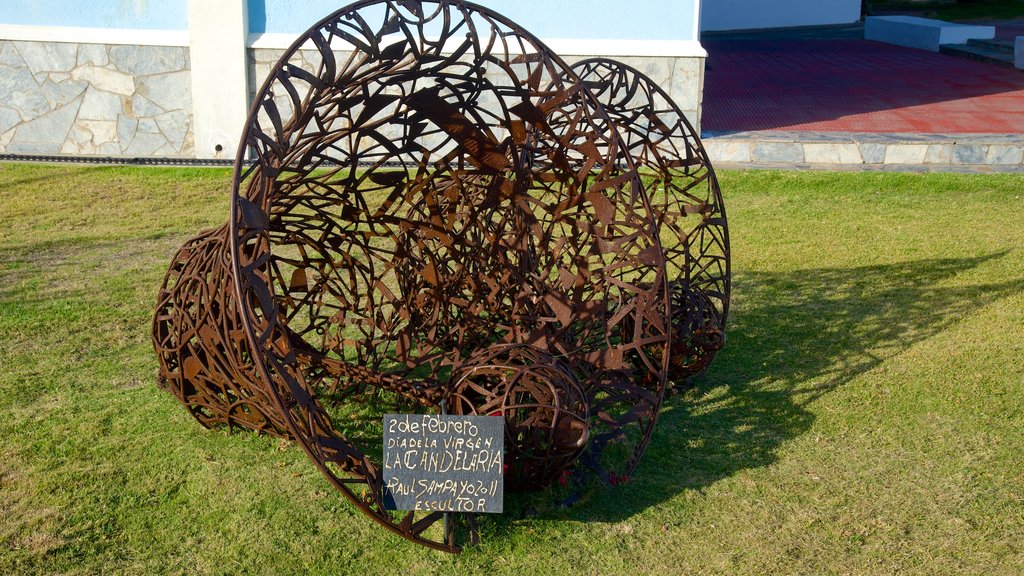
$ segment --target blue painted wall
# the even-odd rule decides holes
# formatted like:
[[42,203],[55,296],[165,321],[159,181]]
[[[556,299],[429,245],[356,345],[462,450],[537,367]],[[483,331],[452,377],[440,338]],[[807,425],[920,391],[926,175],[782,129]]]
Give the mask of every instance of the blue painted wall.
[[102,28],[151,29],[166,30],[188,30],[187,0],[0,0],[0,24]]
[[[511,19],[542,39],[605,39],[694,40],[694,0],[476,0],[477,4],[483,5]],[[247,0],[250,33],[302,33],[318,20],[348,3],[335,0]]]
[[[511,19],[542,39],[601,39],[694,40],[694,0],[476,0],[481,4]],[[139,29],[184,30],[188,29],[187,0],[0,0],[0,24]],[[248,0],[249,30],[255,33],[301,33],[321,18],[346,5],[347,0]]]

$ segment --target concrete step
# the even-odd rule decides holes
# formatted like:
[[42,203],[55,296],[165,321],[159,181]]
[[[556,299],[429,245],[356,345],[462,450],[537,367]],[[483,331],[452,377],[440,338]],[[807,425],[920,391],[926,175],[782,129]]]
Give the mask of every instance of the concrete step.
[[1012,55],[1014,51],[1014,41],[1012,40],[989,39],[985,40],[979,39],[968,40],[967,45],[1007,53]]
[[1012,67],[1014,66],[1014,55],[1012,50],[1007,52],[1000,48],[994,48],[986,46],[981,46],[970,43],[964,44],[944,44],[940,46],[940,53],[969,58],[994,64]]
[[835,133],[792,131],[751,131],[747,132],[704,132],[701,139],[713,163],[725,166],[772,166],[785,165],[806,168],[843,167],[865,169],[881,169],[900,166],[911,166],[931,170],[957,170],[967,168],[1024,173],[1024,144],[1018,134],[915,134]]
[[865,39],[879,41],[937,52],[942,44],[956,44],[963,43],[970,39],[989,39],[995,37],[995,27],[990,25],[972,25],[908,16],[873,16],[865,18]]

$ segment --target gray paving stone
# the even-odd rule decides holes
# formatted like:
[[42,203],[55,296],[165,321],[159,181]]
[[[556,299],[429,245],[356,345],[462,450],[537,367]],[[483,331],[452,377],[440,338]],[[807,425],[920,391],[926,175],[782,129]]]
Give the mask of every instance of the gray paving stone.
[[134,118],[123,115],[119,115],[117,122],[117,131],[118,141],[121,145],[122,148],[126,148],[134,138],[136,134],[138,126],[138,120]]
[[309,70],[317,70],[323,59],[322,55],[319,50],[302,50],[300,53]]
[[165,143],[151,153],[152,156],[176,156],[178,151],[177,152],[177,148],[173,147],[170,143]]
[[147,98],[165,110],[191,110],[190,72],[186,71],[181,71],[136,78],[139,94]]
[[183,142],[179,148],[179,153],[184,156],[194,156],[195,150],[195,140],[191,125],[186,133]]
[[92,120],[116,120],[123,111],[122,97],[116,94],[100,90],[90,86],[86,91],[84,100],[81,108],[79,112],[79,119]]
[[132,95],[136,89],[134,77],[109,69],[88,65],[75,68],[71,73],[72,78],[89,83],[93,88],[126,96]]
[[[896,139],[900,135],[884,134],[863,135],[835,133],[833,139],[822,141],[817,133],[808,133],[805,139],[795,144],[803,147],[804,160],[765,160],[767,147],[791,144],[780,140],[791,135],[798,138],[799,134],[775,131],[763,133],[754,132],[705,134],[704,140],[713,161],[735,164],[751,164],[799,167],[804,164],[808,167],[830,166],[837,169],[849,164],[850,157],[843,158],[843,151],[852,154],[855,145],[866,165],[864,169],[883,164],[895,170],[935,170],[948,168],[955,171],[978,171],[980,166],[989,171],[996,169],[1005,172],[1019,165],[1024,171],[1024,144],[1019,135],[961,135],[925,134],[918,138]],[[733,149],[747,144],[762,153],[746,163],[741,156],[724,154],[726,143]],[[955,136],[957,140],[956,147],[951,139]],[[954,149],[958,155],[955,160]]]
[[35,155],[53,155],[59,153],[62,145],[57,143],[33,142],[12,142],[6,146],[6,153],[14,154]]
[[867,143],[888,144],[894,140],[885,134],[869,133],[864,133],[860,134],[850,135],[858,144]]
[[859,146],[862,157],[865,163],[872,164],[882,164],[884,161],[886,153],[886,145],[878,143],[860,143]]
[[952,144],[929,144],[926,155],[924,159],[924,164],[950,164],[952,152]]
[[77,66],[90,65],[103,67],[107,65],[109,60],[107,54],[108,47],[106,45],[90,44],[83,44],[79,46],[77,61]]
[[699,90],[695,90],[694,87],[704,85],[704,69],[705,59],[696,57],[680,57],[672,59],[671,68],[671,77],[669,85],[665,88],[676,103],[692,123],[700,106],[702,95]]
[[928,144],[922,144],[914,143],[912,144],[890,144],[886,146],[886,150],[883,162],[886,164],[901,164],[916,165],[923,164],[925,160],[929,146]]
[[937,137],[941,139],[946,137],[929,134],[913,133],[890,133],[885,135],[886,138],[892,141],[904,143],[927,143],[935,141]]
[[1021,164],[1024,159],[1024,141],[1020,144],[1015,146],[1009,145],[991,145],[988,150],[985,162],[985,164],[1010,165],[1014,165]]
[[101,144],[95,149],[98,154],[114,156],[120,155],[121,151],[121,148],[119,144],[115,142],[106,142]]
[[778,142],[759,142],[753,147],[752,161],[757,162],[804,162],[804,155],[802,145],[798,143]]
[[185,47],[136,46],[120,45],[111,47],[109,51],[109,60],[122,72],[135,76],[141,76],[179,71],[185,69]]
[[137,132],[129,145],[123,149],[123,153],[128,156],[152,156],[162,146],[167,145],[167,140],[160,133],[149,133]]
[[0,103],[11,107],[19,111],[23,118],[31,119],[46,113],[50,110],[50,104],[45,95],[33,78],[28,68],[12,68],[5,66],[0,66]]
[[[70,139],[70,134],[69,139],[64,142],[59,149],[58,154],[69,155],[86,155],[90,153],[92,149],[91,144],[87,142],[83,144],[80,144]],[[72,133],[74,133],[74,129],[72,129]]]
[[791,137],[795,140],[799,140],[805,143],[853,143],[854,141],[848,133],[834,133],[812,132],[806,133],[802,136],[795,134]]
[[136,93],[131,100],[131,115],[138,117],[151,117],[164,113],[164,110],[148,99]]
[[0,41],[0,66],[8,66],[12,68],[27,68],[27,66],[15,47],[13,42],[9,41]]
[[793,143],[801,140],[799,133],[774,131],[767,131],[763,132],[747,133],[760,142],[770,142]]
[[116,142],[117,138],[117,122],[110,120],[81,120],[80,118],[72,129],[73,132],[77,129],[88,136],[88,141],[94,144],[101,144],[105,142]]
[[863,159],[859,147],[854,143],[844,143],[840,142],[830,143],[822,143],[811,142],[803,144],[803,149],[806,162],[811,163],[840,164],[856,164],[863,163]]
[[87,86],[85,82],[69,80],[62,82],[54,82],[48,78],[41,84],[40,88],[47,100],[50,108],[57,108],[66,104],[79,96],[86,90]]
[[999,144],[1020,145],[1024,139],[1020,134],[1010,133],[1004,134],[986,134],[958,135],[954,138],[956,142],[966,144],[974,143]]
[[161,131],[176,152],[181,152],[185,138],[190,126],[190,116],[187,112],[181,111],[172,111],[155,117],[155,119]]
[[957,164],[984,164],[988,153],[988,146],[980,144],[962,144],[958,143],[953,145],[952,152],[952,163]]
[[76,66],[78,44],[49,42],[27,42],[15,41],[14,45],[23,60],[33,73],[54,71],[68,72]]
[[159,127],[154,119],[150,118],[139,118],[138,131],[140,133],[160,133]]
[[81,103],[81,98],[66,105],[32,120],[25,122],[18,126],[11,144],[56,144],[58,149],[66,139],[74,121]]
[[62,144],[61,153],[70,153],[74,154],[83,153],[90,153],[92,146],[92,133],[79,123],[76,123],[72,125],[66,141]]
[[707,153],[713,162],[751,162],[751,143],[748,141],[741,141],[714,139],[706,139],[704,143]]
[[0,134],[6,133],[9,130],[21,122],[22,120],[21,116],[18,111],[12,108],[4,106],[0,106]]

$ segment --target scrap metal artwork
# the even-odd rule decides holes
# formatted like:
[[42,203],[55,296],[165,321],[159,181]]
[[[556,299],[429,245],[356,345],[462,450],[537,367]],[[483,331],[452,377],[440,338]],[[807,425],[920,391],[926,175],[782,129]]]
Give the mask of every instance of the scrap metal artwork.
[[442,528],[441,512],[390,512],[383,503],[379,448],[381,415],[395,411],[503,415],[506,422],[507,487],[539,489],[573,471],[615,483],[631,474],[649,441],[667,386],[702,372],[722,343],[729,295],[729,252],[724,209],[714,172],[691,126],[663,91],[641,73],[609,60],[589,60],[570,67],[527,31],[492,11],[463,1],[366,0],[344,8],[317,23],[287,50],[255,96],[236,163],[229,222],[188,241],[175,256],[159,293],[152,335],[160,364],[159,384],[177,397],[201,424],[238,426],[294,440],[335,487],[363,512],[395,533],[429,547],[452,552],[476,536],[473,516],[459,514],[453,528]]
[[696,132],[683,113],[663,89],[636,69],[608,58],[592,58],[577,63],[573,69],[615,123],[642,179],[659,226],[667,265],[672,307],[672,333],[669,381],[682,383],[706,370],[715,354],[725,344],[724,329],[729,306],[730,278],[729,241],[723,200],[715,173]]

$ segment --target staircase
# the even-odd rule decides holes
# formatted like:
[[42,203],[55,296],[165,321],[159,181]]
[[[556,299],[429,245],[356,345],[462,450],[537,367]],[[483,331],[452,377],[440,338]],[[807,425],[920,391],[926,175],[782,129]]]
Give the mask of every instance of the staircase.
[[944,44],[940,46],[940,53],[970,58],[1000,65],[1014,67],[1014,42],[1010,40],[1000,40],[996,39],[986,40],[972,39],[963,44]]

